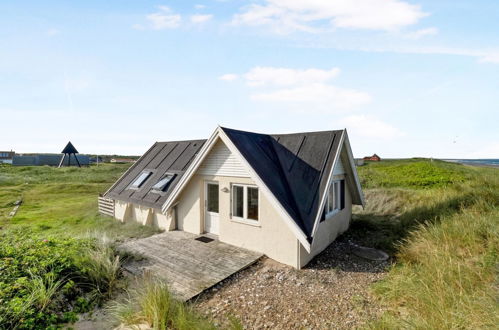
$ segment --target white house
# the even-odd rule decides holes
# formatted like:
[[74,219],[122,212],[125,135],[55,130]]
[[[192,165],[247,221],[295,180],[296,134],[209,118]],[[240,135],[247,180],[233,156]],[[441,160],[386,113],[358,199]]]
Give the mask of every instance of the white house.
[[4,163],[5,164],[12,164],[12,161],[15,154],[15,152],[11,150],[12,151],[0,151],[0,164]]
[[197,234],[207,233],[217,236],[220,241],[266,254],[270,258],[299,269],[329,245],[341,233],[348,229],[351,218],[352,204],[364,205],[364,200],[346,130],[269,135],[218,127],[208,140],[199,140],[155,143],[103,196],[114,201],[114,216],[121,221],[134,221],[168,230],[181,230]]

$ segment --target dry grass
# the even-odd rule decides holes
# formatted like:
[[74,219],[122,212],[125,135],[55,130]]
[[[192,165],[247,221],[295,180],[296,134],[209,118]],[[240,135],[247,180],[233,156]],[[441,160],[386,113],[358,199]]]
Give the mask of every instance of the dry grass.
[[[462,179],[451,184],[445,179],[446,184],[437,184],[431,188],[427,186],[378,188],[367,190],[368,207],[362,211],[358,210],[352,231],[358,235],[372,235],[373,245],[387,249],[396,254],[397,260],[385,280],[373,287],[380,301],[388,310],[381,319],[371,325],[372,328],[387,329],[397,328],[434,329],[478,329],[495,328],[499,322],[498,288],[499,214],[499,171],[495,169],[466,168],[459,165],[445,164],[444,170],[452,177],[453,167]],[[382,175],[384,183],[387,173],[396,173],[385,164]],[[372,169],[369,172],[376,182],[376,171]],[[402,169],[404,164],[391,163]]]
[[140,324],[146,324],[151,328],[160,330],[169,329],[187,330],[196,329],[215,329],[215,326],[192,310],[190,306],[176,300],[170,293],[166,284],[160,280],[150,276],[146,276],[137,280],[137,288],[128,292],[127,298],[119,302],[114,302],[109,309],[111,313],[121,322],[126,325],[132,326],[136,326]]

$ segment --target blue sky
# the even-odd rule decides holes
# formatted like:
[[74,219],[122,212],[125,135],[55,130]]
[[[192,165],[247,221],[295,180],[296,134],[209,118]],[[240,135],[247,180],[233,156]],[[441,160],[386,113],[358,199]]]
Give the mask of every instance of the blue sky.
[[141,154],[155,141],[207,138],[218,125],[266,133],[279,133],[347,128],[355,157],[377,153],[383,157],[499,158],[499,1],[332,0],[196,1],[88,1],[0,1],[0,117],[3,124],[0,133],[0,151],[13,149],[17,152],[59,152],[70,139],[81,153]]

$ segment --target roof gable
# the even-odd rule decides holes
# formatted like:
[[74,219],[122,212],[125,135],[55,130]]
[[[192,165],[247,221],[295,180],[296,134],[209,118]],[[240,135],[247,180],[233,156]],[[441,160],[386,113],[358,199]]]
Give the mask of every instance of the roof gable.
[[342,131],[331,131],[275,135],[268,135],[235,130],[226,128],[221,128],[273,194],[311,242],[316,216],[319,208],[320,198],[327,187],[328,175],[331,170],[339,143]]

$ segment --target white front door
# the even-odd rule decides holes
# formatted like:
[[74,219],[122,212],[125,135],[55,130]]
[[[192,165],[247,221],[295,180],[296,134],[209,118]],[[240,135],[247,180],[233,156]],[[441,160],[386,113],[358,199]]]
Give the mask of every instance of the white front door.
[[218,182],[205,182],[205,207],[204,228],[205,232],[214,234],[219,235],[219,186]]

